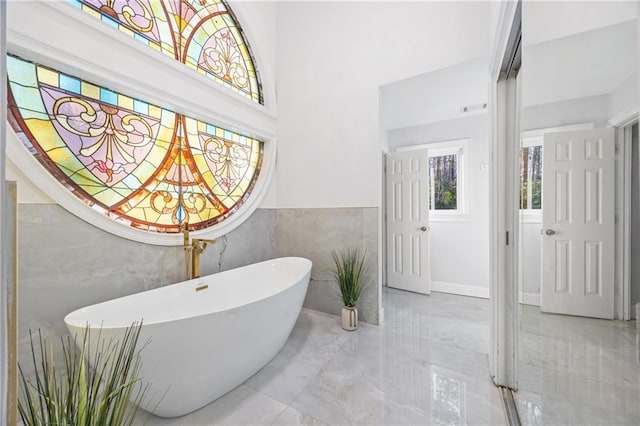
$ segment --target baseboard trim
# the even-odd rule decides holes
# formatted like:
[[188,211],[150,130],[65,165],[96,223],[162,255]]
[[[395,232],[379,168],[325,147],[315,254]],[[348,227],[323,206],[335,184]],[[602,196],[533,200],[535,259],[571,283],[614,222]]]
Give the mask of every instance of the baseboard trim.
[[431,291],[447,293],[466,296],[489,299],[489,288],[487,287],[472,286],[463,284],[445,282],[437,281],[431,281]]
[[534,293],[528,293],[520,292],[519,296],[519,303],[522,304],[536,306],[540,307],[540,294]]

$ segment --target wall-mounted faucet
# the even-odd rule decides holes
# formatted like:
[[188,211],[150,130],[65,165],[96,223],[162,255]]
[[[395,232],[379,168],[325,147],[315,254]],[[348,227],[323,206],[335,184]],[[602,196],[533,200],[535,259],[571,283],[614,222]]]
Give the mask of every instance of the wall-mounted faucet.
[[190,239],[189,234],[188,224],[186,221],[183,225],[183,247],[185,251],[185,261],[186,275],[187,279],[191,279],[200,277],[200,256],[206,249],[207,245],[215,243],[216,239],[200,239],[198,238]]

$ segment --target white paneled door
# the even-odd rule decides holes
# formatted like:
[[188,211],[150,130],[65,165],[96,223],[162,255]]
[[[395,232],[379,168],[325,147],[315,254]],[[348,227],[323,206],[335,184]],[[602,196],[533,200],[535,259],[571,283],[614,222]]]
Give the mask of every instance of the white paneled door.
[[613,129],[596,129],[596,130],[564,132],[545,134],[543,150],[543,227],[542,231],[543,263],[541,291],[541,310],[547,312],[612,319],[614,314],[614,241],[615,145]]
[[387,210],[387,256],[388,286],[396,288],[426,294],[430,293],[429,270],[428,205],[428,154],[426,149],[387,154],[387,186],[386,190]]

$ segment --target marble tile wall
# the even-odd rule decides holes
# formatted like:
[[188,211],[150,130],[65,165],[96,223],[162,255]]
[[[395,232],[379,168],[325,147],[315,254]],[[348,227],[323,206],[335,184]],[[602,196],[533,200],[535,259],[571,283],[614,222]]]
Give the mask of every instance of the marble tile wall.
[[[67,333],[63,320],[66,314],[83,306],[182,281],[185,276],[183,251],[181,247],[166,247],[141,244],[112,235],[88,224],[56,205],[50,204],[24,204],[19,206],[19,334],[22,348],[28,345],[28,330],[43,329],[47,334],[62,335]],[[258,209],[247,221],[209,247],[201,257],[203,274],[211,273],[261,261],[274,257],[274,210]]]
[[309,258],[313,263],[311,280],[304,306],[322,312],[339,315],[342,305],[340,301],[337,285],[330,272],[332,265],[331,250],[352,247],[366,249],[367,255],[368,283],[362,295],[359,307],[360,320],[378,325],[378,224],[378,208],[326,208],[324,209],[280,209],[276,210],[275,231],[276,256],[301,256]]

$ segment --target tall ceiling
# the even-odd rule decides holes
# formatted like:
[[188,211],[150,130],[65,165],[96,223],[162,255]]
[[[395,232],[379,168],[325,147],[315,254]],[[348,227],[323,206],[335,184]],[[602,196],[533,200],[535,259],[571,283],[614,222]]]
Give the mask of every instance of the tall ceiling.
[[535,44],[525,45],[523,49],[523,67],[522,100],[524,106],[546,104],[585,97],[609,94],[638,73],[638,37],[637,22],[634,20],[590,30]]
[[630,1],[530,2],[523,2],[522,56],[522,104],[526,106],[547,104],[569,100],[610,94],[624,84],[629,84],[638,71],[638,3]]
[[476,106],[487,102],[488,92],[488,60],[483,57],[382,86],[380,97],[380,110],[381,124],[384,129],[389,130],[460,118],[479,113],[485,113],[486,110],[467,112],[461,112],[462,108],[468,106]]

